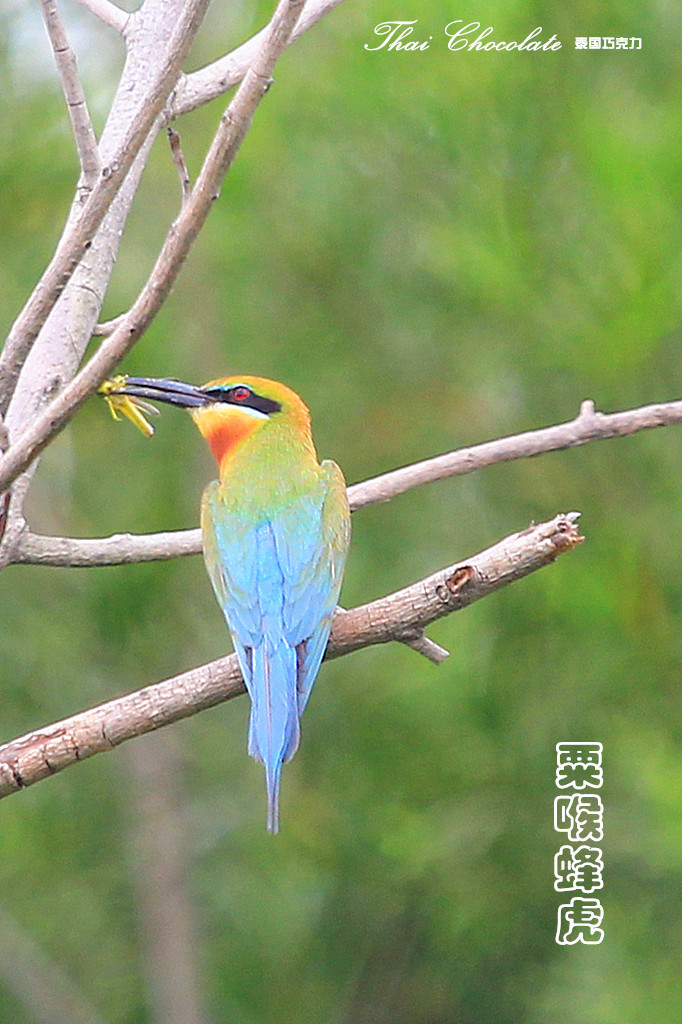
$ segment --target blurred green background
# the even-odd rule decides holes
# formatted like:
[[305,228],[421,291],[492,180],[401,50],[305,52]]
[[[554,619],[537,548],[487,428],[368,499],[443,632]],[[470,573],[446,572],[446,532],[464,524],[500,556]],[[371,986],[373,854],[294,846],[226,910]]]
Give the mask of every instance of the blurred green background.
[[[453,654],[440,669],[398,644],[366,650],[324,666],[304,720],[301,750],[283,774],[281,836],[266,835],[263,772],[246,755],[247,702],[243,698],[82,764],[2,803],[0,823],[0,1022],[64,1021],[68,1000],[83,1001],[84,1022],[275,1024],[667,1024],[681,1018],[682,872],[681,668],[682,524],[679,430],[675,427],[503,466],[426,487],[357,514],[342,601],[350,606],[407,584],[559,511],[581,510],[586,543],[550,567],[430,629]],[[455,447],[569,419],[588,397],[604,412],[678,398],[682,390],[682,199],[681,8],[667,0],[577,0],[573,4],[489,1],[347,2],[289,50],[175,292],[123,370],[195,380],[244,371],[282,379],[310,405],[319,452],[341,463],[349,483]],[[230,642],[199,557],[162,564],[91,570],[9,567],[2,579],[2,740],[223,654]],[[165,410],[153,442],[112,420],[94,399],[45,455],[30,497],[34,529],[80,536],[192,527],[212,462],[187,417]],[[36,9],[16,0],[0,16],[0,119],[1,327],[7,329],[53,250],[77,175],[70,131]],[[555,743],[580,738],[604,743],[604,943],[558,947],[552,859],[563,839],[553,831]],[[177,174],[160,139],[135,204],[103,315],[114,316],[131,304],[178,204]],[[117,41],[82,10],[65,8],[99,128],[122,61]],[[450,53],[442,29],[454,18],[495,26],[494,39],[521,39],[538,24],[564,43],[555,53]],[[267,5],[216,5],[191,57],[194,68],[220,55],[264,23]],[[376,23],[418,17],[417,38],[434,37],[425,53],[369,52]],[[195,173],[222,107],[221,100],[179,122],[185,155]],[[641,36],[642,51],[576,52],[574,37]],[[186,1010],[172,990],[178,978],[185,984]],[[175,906],[177,927],[158,916]]]

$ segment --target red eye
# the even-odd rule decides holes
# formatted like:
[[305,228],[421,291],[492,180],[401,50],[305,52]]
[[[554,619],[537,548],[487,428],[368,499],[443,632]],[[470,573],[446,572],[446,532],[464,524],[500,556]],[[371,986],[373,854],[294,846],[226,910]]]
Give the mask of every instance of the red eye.
[[251,396],[251,392],[249,388],[245,386],[237,386],[231,390],[230,396],[233,401],[242,403],[247,401]]

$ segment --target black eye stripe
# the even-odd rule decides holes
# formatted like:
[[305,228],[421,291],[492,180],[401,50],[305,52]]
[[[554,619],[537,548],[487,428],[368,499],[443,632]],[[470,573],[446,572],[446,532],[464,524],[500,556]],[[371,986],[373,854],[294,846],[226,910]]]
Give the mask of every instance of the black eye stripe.
[[230,386],[217,386],[205,389],[206,395],[217,402],[239,406],[253,409],[268,415],[281,411],[281,404],[264,396],[259,395],[246,385],[232,385]]

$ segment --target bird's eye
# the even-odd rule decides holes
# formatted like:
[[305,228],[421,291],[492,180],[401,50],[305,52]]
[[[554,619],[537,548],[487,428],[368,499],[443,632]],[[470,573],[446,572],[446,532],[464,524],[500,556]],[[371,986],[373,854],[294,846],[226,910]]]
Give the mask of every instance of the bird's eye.
[[252,396],[251,390],[245,386],[236,386],[230,390],[230,399],[234,402],[243,403],[249,400]]

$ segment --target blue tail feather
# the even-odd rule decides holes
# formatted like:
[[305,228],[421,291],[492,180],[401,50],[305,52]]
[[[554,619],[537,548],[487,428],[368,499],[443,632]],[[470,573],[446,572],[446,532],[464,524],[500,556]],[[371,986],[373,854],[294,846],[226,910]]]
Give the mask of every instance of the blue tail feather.
[[278,806],[281,764],[292,757],[298,746],[300,734],[297,693],[297,653],[285,640],[269,641],[267,637],[263,643],[252,650],[250,690],[252,702],[248,746],[249,753],[264,764],[266,776],[268,799],[268,831],[278,832]]

